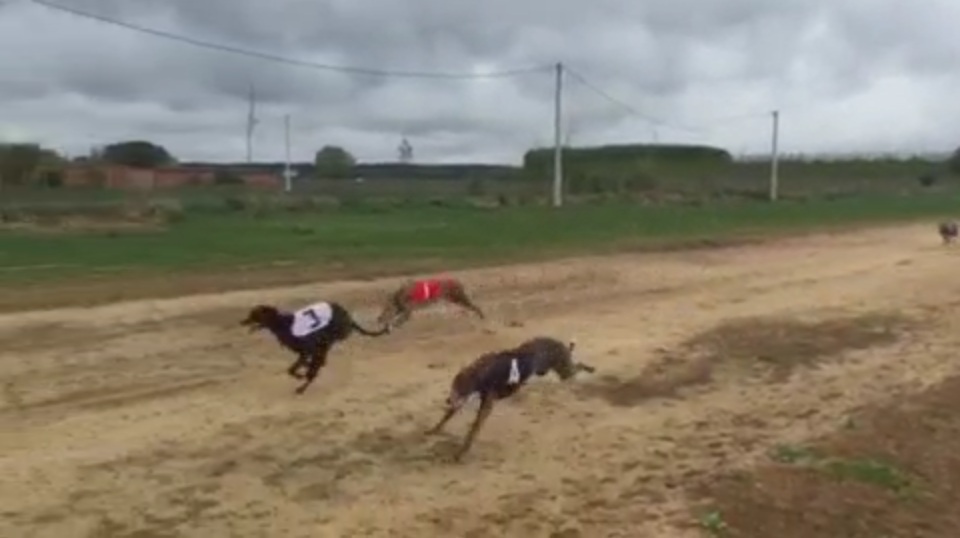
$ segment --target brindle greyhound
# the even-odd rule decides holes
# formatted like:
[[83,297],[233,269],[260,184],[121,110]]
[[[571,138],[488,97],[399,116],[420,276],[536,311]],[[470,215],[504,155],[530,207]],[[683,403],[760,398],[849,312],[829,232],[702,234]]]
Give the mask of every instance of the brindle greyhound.
[[446,401],[446,410],[440,421],[426,433],[431,434],[439,433],[447,422],[458,412],[473,394],[479,394],[480,407],[463,443],[453,458],[458,462],[470,448],[477,434],[492,411],[495,402],[513,395],[533,376],[543,376],[553,370],[563,381],[571,379],[580,371],[595,373],[595,367],[573,360],[572,354],[575,345],[572,341],[567,344],[551,337],[536,337],[523,342],[516,348],[484,354],[461,369],[454,378]]
[[938,232],[942,239],[944,244],[952,243],[958,236],[958,226],[956,222],[952,220],[940,222],[938,226]]
[[406,282],[389,295],[377,320],[383,326],[389,331],[407,322],[415,311],[441,301],[445,301],[457,305],[474,313],[481,319],[485,319],[484,313],[471,300],[467,294],[462,283],[458,280],[453,278],[429,278]]
[[[287,370],[288,374],[294,378],[306,380],[296,389],[296,394],[302,394],[318,375],[319,371],[326,363],[328,353],[336,343],[347,339],[354,330],[366,336],[375,337],[386,334],[387,330],[371,331],[357,324],[347,310],[338,303],[319,302],[292,313],[282,311],[273,306],[261,305],[254,306],[241,324],[250,327],[251,332],[262,328],[270,331],[281,345],[297,354],[297,359]],[[307,370],[305,375],[298,372],[302,366],[306,366]]]

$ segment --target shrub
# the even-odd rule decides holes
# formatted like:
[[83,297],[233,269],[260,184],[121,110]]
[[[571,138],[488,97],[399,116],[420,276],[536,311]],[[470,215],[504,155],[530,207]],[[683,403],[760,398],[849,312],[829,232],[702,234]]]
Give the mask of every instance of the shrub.
[[247,209],[248,205],[247,200],[240,196],[228,196],[224,198],[224,204],[226,209],[230,211],[243,211]]
[[952,174],[956,175],[960,175],[960,147],[958,147],[951,155],[946,164],[947,168]]
[[243,178],[236,174],[227,170],[219,170],[215,173],[213,181],[217,185],[239,185],[244,183]]

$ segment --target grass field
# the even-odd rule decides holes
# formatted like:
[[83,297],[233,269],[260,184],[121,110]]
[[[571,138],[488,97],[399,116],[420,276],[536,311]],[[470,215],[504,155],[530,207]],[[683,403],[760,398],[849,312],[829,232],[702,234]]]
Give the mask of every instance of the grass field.
[[824,201],[769,203],[742,202],[701,206],[644,206],[620,203],[571,207],[559,210],[543,207],[485,209],[418,207],[369,212],[344,211],[256,216],[244,213],[192,213],[158,228],[99,231],[94,232],[65,229],[43,232],[27,229],[0,232],[0,283],[14,284],[103,272],[172,271],[204,270],[257,265],[309,264],[319,267],[345,264],[365,268],[409,262],[416,265],[432,261],[440,266],[529,259],[546,255],[583,253],[677,242],[721,240],[732,236],[950,215],[960,197],[939,195],[918,197],[877,197]]
[[[950,215],[960,199],[959,195],[882,196],[776,203],[738,201],[703,205],[639,205],[631,202],[571,206],[558,210],[539,206],[491,208],[409,206],[381,209],[255,214],[245,211],[185,211],[164,225],[92,231],[67,227],[40,229],[19,227],[0,232],[0,289],[17,290],[17,304],[33,294],[38,297],[37,307],[50,305],[52,288],[63,291],[55,299],[63,304],[109,301],[123,299],[297,283],[329,278],[364,278],[414,272],[441,271],[473,266],[536,260],[568,255],[729,243],[762,236],[871,223],[893,222]],[[0,298],[0,310],[12,306],[9,294]]]

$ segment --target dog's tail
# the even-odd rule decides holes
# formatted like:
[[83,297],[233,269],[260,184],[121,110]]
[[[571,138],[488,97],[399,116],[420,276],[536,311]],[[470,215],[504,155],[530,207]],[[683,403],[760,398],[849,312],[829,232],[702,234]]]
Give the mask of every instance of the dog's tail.
[[379,330],[370,330],[358,324],[355,320],[351,319],[350,322],[354,330],[365,336],[372,337],[378,337],[386,334],[390,332],[390,326],[386,325]]

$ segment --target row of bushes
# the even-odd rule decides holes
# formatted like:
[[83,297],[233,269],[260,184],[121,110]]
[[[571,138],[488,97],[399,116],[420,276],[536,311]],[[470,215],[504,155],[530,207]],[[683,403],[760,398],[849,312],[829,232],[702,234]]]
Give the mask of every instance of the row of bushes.
[[[631,144],[627,145],[606,145],[602,146],[563,148],[563,164],[566,174],[589,173],[601,171],[642,169],[654,160],[657,164],[703,165],[725,166],[733,163],[733,156],[727,151],[721,148],[699,145]],[[525,153],[523,161],[524,174],[531,178],[542,178],[552,173],[554,158],[554,148],[536,148]]]

